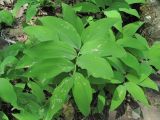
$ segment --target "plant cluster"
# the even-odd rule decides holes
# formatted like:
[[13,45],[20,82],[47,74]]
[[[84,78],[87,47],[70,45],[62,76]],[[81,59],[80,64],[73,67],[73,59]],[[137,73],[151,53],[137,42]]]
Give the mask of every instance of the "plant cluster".
[[[60,17],[50,16],[40,17],[36,22],[34,26],[27,25],[29,26],[24,27],[24,31],[29,37],[25,44],[18,42],[15,44],[9,46],[0,51],[0,99],[1,97],[0,105],[7,103],[10,108],[11,106],[11,114],[18,120],[51,120],[61,115],[61,111],[66,103],[69,102],[74,106],[75,110],[80,111],[83,116],[89,116],[91,112],[94,113],[101,113],[106,106],[112,111],[118,108],[125,100],[127,95],[130,95],[133,99],[142,103],[148,106],[149,104],[144,92],[147,87],[158,91],[158,88],[155,82],[151,80],[149,76],[159,70],[160,66],[159,62],[160,58],[160,43],[158,42],[151,46],[149,46],[145,38],[136,32],[144,24],[139,21],[127,24],[123,22],[124,12],[140,18],[137,11],[130,6],[135,3],[144,3],[144,0],[87,0],[84,2],[80,2],[76,3],[72,6],[62,2],[62,16]],[[75,13],[104,13],[99,19],[94,18],[90,15],[86,16],[79,16]],[[1,106],[0,119],[7,120],[4,109]],[[14,9],[15,10],[24,4],[24,0],[18,0]],[[32,11],[34,7],[38,8],[36,3],[28,8],[28,11]],[[107,97],[108,93],[113,97],[110,101]],[[33,14],[26,18],[28,20],[35,15],[34,11]],[[7,21],[0,19],[3,23]],[[28,4],[30,0],[25,0]],[[92,102],[96,100],[96,105]]]

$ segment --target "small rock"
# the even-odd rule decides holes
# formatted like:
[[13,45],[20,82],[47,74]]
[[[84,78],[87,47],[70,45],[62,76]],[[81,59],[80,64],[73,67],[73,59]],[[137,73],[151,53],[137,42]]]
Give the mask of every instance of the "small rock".
[[109,112],[109,115],[108,120],[116,120],[116,118],[117,112],[115,111],[111,112]]
[[149,107],[144,107],[146,106],[141,105],[141,107],[143,115],[144,120],[160,120],[160,111],[156,108],[158,107],[153,106]]
[[139,108],[135,109],[132,111],[132,118],[135,120],[137,120],[141,118],[141,109]]

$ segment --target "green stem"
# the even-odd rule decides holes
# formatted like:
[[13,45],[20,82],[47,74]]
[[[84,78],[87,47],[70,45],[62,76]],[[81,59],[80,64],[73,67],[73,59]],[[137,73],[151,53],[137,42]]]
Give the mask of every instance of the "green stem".
[[77,58],[79,57],[80,53],[79,51],[75,59],[75,64],[73,72],[72,76],[73,75],[76,73],[77,67]]

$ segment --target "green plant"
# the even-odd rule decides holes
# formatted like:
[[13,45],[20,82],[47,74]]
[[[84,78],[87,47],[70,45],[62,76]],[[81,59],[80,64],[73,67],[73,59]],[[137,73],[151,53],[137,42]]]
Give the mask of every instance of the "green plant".
[[[140,17],[138,11],[130,6],[134,5],[132,4],[139,3],[145,3],[145,0],[135,0],[137,1],[129,0],[87,0],[83,2],[79,2],[74,5],[74,7],[75,11],[85,13],[96,13],[94,14],[101,13],[101,15],[104,11],[106,14],[106,12],[110,13],[111,12],[115,12],[113,13],[117,15],[113,17],[119,17],[119,23],[115,24],[118,25],[118,24],[121,25],[120,22],[122,22],[121,13],[124,18],[123,12],[124,13],[126,13],[130,15],[134,16],[138,18]],[[91,18],[86,18],[89,19]],[[100,18],[100,15],[99,16]]]
[[[115,110],[125,99],[127,94],[131,95],[132,98],[146,105],[149,105],[148,101],[144,93],[145,88],[150,88],[158,91],[157,85],[148,77],[155,72],[153,68],[160,69],[159,61],[160,59],[160,43],[158,42],[151,46],[149,46],[146,40],[139,34],[135,32],[144,24],[141,22],[136,22],[128,24],[119,29],[116,24],[122,26],[122,23],[119,19],[119,17],[115,17],[117,13],[116,11],[112,11],[106,14],[108,17],[94,21],[88,27],[84,27],[82,20],[77,16],[75,10],[70,6],[66,4],[62,4],[63,14],[63,18],[64,19],[50,16],[42,17],[37,20],[35,26],[28,26],[24,28],[25,33],[30,37],[25,44],[17,43],[6,48],[0,52],[1,55],[0,60],[0,70],[1,76],[0,80],[2,87],[0,87],[0,91],[1,105],[4,101],[13,105],[13,109],[17,109],[21,111],[19,112],[11,114],[18,120],[41,120],[39,119],[50,120],[58,116],[64,104],[70,101],[84,116],[88,116],[92,110],[92,112],[102,112],[106,104],[107,101],[105,92],[108,91],[113,96],[110,105],[110,111]],[[94,101],[93,94],[97,94],[97,107],[93,106],[91,102]],[[52,94],[51,98],[48,94],[44,94],[44,90]],[[115,33],[113,27],[118,28],[118,33]],[[0,117],[6,117],[2,111]]]
[[1,10],[0,13],[0,24],[3,23],[4,23],[10,26],[13,24],[14,20],[12,15],[9,11],[5,10]]
[[13,15],[16,16],[21,7],[25,5],[26,4],[28,4],[28,7],[26,13],[26,20],[27,22],[31,20],[33,16],[34,17],[37,13],[37,12],[41,7],[46,6],[51,4],[50,1],[51,0],[17,0],[17,1],[14,7],[13,11]]

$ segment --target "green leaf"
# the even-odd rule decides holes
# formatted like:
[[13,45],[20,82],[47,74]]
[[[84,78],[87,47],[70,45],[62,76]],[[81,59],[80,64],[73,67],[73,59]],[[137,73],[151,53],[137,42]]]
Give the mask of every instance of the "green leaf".
[[42,104],[38,104],[38,101],[37,101],[35,96],[34,95],[30,93],[22,92],[24,88],[20,89],[22,88],[16,88],[17,95],[18,101],[18,105],[20,106],[20,110],[21,110],[20,114],[17,115],[21,117],[22,117],[26,119],[27,119],[27,114],[28,116],[28,117],[35,118],[37,118],[39,120],[38,118],[42,117],[42,112],[43,114],[42,108],[43,110],[42,106],[43,108]]
[[1,10],[0,13],[0,23],[4,23],[10,26],[11,26],[14,21],[12,14],[8,11],[6,10]]
[[119,84],[124,82],[125,78],[123,74],[122,73],[118,71],[114,71],[114,77],[111,79],[109,79],[109,83],[115,84]]
[[141,3],[145,3],[147,1],[145,0],[125,0],[128,4]]
[[116,29],[117,28],[121,33],[122,31],[122,22],[123,24],[122,18],[120,14],[117,10],[111,10],[109,11],[105,11],[104,13],[108,18],[112,18],[117,19],[118,22],[114,25]]
[[126,82],[128,83],[125,83],[126,88],[129,93],[131,94],[134,99],[139,101],[143,103],[144,105],[148,105],[148,101],[147,98],[146,98],[144,93],[141,87],[140,88],[137,84],[130,82]]
[[98,96],[98,101],[97,105],[98,111],[99,113],[103,112],[103,110],[105,106],[106,101],[105,96],[105,95],[104,91],[101,91]]
[[149,51],[149,55],[147,56],[151,59],[158,58],[160,58],[160,50],[159,52],[160,48],[160,42],[156,43],[154,43],[151,47]]
[[87,0],[93,2],[94,3],[99,7],[105,8],[106,2],[106,0]]
[[9,120],[9,118],[5,115],[6,114],[0,111],[0,119],[3,120]]
[[123,37],[126,37],[133,36],[137,31],[143,24],[143,22],[132,22],[134,23],[130,23],[124,26],[123,29]]
[[77,16],[73,8],[70,6],[66,4],[62,3],[63,15],[64,20],[65,20],[74,26],[79,34],[81,35],[81,34],[83,30],[84,29],[82,20]]
[[79,12],[88,12],[95,13],[100,12],[100,8],[99,10],[98,6],[96,6],[96,5],[89,2],[80,2],[74,5],[74,9]]
[[[90,106],[92,99],[92,89],[88,80],[84,78],[84,76],[83,75],[79,73],[75,73],[73,76],[74,81],[74,85],[72,90],[74,98],[75,101],[78,107],[78,108],[84,116],[88,116],[90,112]],[[82,94],[79,94],[80,93]]]
[[145,38],[141,35],[136,33],[135,36],[141,43],[142,44],[148,48],[149,48],[149,45],[146,39],[147,38]]
[[14,106],[17,107],[17,96],[14,89],[12,85],[9,81],[8,79],[0,78],[0,98],[6,102],[10,103]]
[[16,56],[22,49],[23,51],[23,45],[25,44],[17,42],[15,43],[17,44],[14,44],[7,46],[3,49],[3,56],[4,58],[10,56]]
[[31,77],[35,77],[39,79],[40,81],[41,79],[41,83],[44,83],[47,79],[52,78],[63,72],[70,72],[74,67],[73,63],[67,60],[68,59],[56,58],[50,58],[52,59],[47,59],[40,61],[36,63],[32,66],[31,67],[25,75],[26,76]]
[[16,67],[16,69],[18,69],[30,67],[34,64],[35,64],[35,61],[37,60],[35,60],[31,57],[27,55],[25,55],[17,62]]
[[107,9],[108,10],[119,10],[121,8],[128,8],[129,10],[130,6],[124,1],[113,1],[109,6]]
[[57,32],[54,28],[51,30],[49,28],[45,26],[29,26],[24,28],[24,32],[28,34],[30,38],[36,39],[41,42],[46,41],[52,40],[53,41],[58,41],[59,40]]
[[160,58],[153,58],[149,60],[149,64],[153,66],[158,70],[160,69],[160,63],[159,65]]
[[120,104],[124,101],[126,94],[126,90],[125,86],[121,85],[120,85],[115,89],[111,103],[110,110],[112,111],[116,109],[116,108],[120,106]]
[[35,45],[30,48],[24,50],[24,53],[32,58],[38,59],[42,59],[41,60],[43,59],[52,58],[66,58],[70,60],[74,59],[77,55],[77,54],[74,48],[70,46],[66,43],[62,41],[44,41],[46,42],[42,42]]
[[133,69],[138,73],[139,73],[139,69],[140,65],[137,59],[136,58],[136,57],[129,53],[126,53],[128,54],[124,57],[120,58],[122,61],[124,63],[128,66]]
[[70,76],[70,78],[65,78],[55,89],[53,93],[51,98],[50,99],[50,103],[49,108],[46,115],[44,120],[51,120],[54,115],[61,109],[62,109],[63,106],[66,101],[66,100],[68,96],[68,94],[73,85],[73,80]]
[[147,78],[138,84],[140,85],[140,86],[153,89],[157,91],[159,91],[158,85],[152,80],[148,77],[149,78]]
[[137,10],[136,9],[126,8],[121,8],[118,10],[129,14],[137,17],[138,18],[140,18],[140,16]]
[[140,71],[139,76],[140,74],[140,79],[143,80],[147,78],[153,73],[154,73],[154,71],[152,67],[147,63],[143,62],[145,63],[141,63],[140,66]]
[[149,45],[144,42],[146,41],[142,41],[145,39],[139,39],[131,37],[125,37],[123,38],[118,40],[117,43],[122,46],[124,47],[137,49],[138,50],[146,50],[150,47],[147,46]]
[[114,41],[106,40],[95,40],[93,41],[89,41],[84,44],[81,49],[80,53],[84,55],[87,54],[95,54],[102,57],[111,56],[116,57],[120,57],[125,56],[126,52],[123,48]]
[[83,55],[79,57],[77,61],[77,65],[81,67],[82,69],[86,69],[88,72],[90,74],[95,77],[100,78],[105,78],[103,79],[112,78],[113,76],[113,71],[110,65],[107,60],[104,60],[106,59],[93,55],[89,55],[89,54],[87,55]]
[[0,74],[4,74],[5,70],[6,67],[9,66],[13,66],[11,65],[17,62],[17,61],[16,57],[10,56],[9,56],[5,58],[0,65]]
[[36,96],[38,102],[41,103],[45,100],[45,96],[43,92],[43,88],[42,90],[41,86],[34,82],[30,81],[28,84],[28,85],[31,89],[31,93]]
[[149,51],[148,56],[147,56],[149,60],[149,64],[153,66],[157,69],[160,69],[160,63],[159,65],[160,57],[160,42],[157,42],[153,44]]
[[75,28],[70,24],[67,22],[59,18],[48,16],[47,17],[43,17],[38,20],[41,22],[41,23],[52,31],[54,28],[57,31],[58,35],[60,41],[63,41],[67,43],[73,47],[79,49],[81,46],[81,39]]
[[112,66],[117,70],[121,72],[121,73],[125,73],[125,66],[118,58],[112,57],[108,57],[107,59],[111,65]]
[[89,76],[88,80],[89,80],[91,84],[100,85],[105,84],[109,81],[108,80],[100,78],[96,78],[92,76]]
[[141,79],[137,76],[133,74],[127,74],[126,77],[129,82],[132,82],[137,84],[141,82]]
[[113,36],[113,32],[109,29],[114,25],[115,25],[116,22],[117,24],[117,19],[109,18],[102,18],[104,19],[97,20],[97,21],[93,23],[84,30],[82,34],[82,40],[84,43],[89,41],[100,40],[106,40],[104,39],[111,40],[115,40]]
[[13,114],[14,117],[19,120],[29,120],[27,119],[32,120],[39,120],[39,116],[35,114],[29,113],[31,112],[24,111],[22,112],[21,112],[18,114]]
[[40,5],[38,4],[34,4],[32,5],[33,4],[29,5],[29,6],[26,12],[26,21],[29,22],[32,18],[33,17],[35,16],[38,10],[37,7]]

